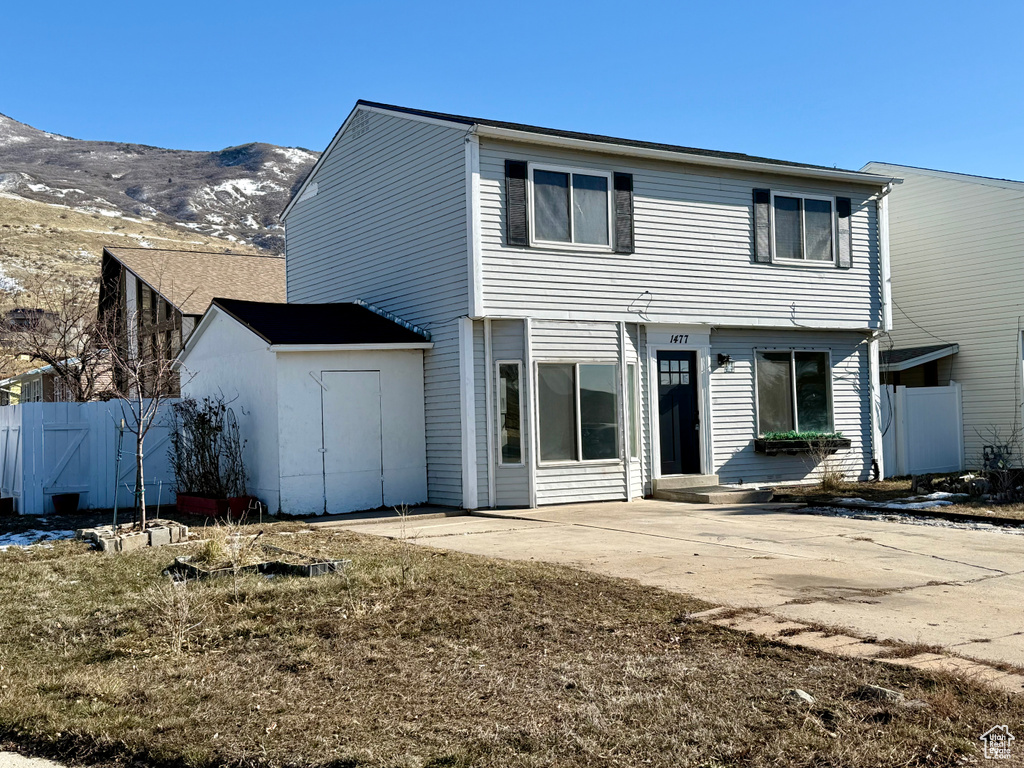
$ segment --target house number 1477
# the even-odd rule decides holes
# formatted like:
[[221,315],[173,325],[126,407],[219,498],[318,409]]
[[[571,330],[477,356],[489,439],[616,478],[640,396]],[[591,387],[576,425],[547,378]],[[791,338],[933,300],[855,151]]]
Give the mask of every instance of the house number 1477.
[[688,339],[688,334],[675,334],[670,337],[670,343],[687,343]]

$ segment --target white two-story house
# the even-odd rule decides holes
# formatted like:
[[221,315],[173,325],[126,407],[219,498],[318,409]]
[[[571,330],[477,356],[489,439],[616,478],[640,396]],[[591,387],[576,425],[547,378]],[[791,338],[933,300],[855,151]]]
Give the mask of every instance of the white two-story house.
[[[760,439],[786,433],[841,433],[846,442],[838,457],[851,480],[868,478],[880,447],[877,420],[877,335],[888,325],[885,204],[892,177],[359,102],[285,210],[288,304],[364,303],[425,332],[431,343],[421,354],[427,501],[469,509],[638,498],[675,478],[717,475],[723,483],[750,485],[804,480],[814,475],[813,461]],[[312,362],[310,377],[287,397],[321,398]]]

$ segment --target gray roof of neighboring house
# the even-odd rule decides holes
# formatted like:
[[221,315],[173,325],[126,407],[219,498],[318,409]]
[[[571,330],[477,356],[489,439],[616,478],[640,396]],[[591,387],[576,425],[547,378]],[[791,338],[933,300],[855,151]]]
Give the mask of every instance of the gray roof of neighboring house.
[[893,371],[904,370],[927,362],[958,353],[959,349],[959,344],[939,344],[933,345],[886,350],[880,351],[880,363],[883,368]]

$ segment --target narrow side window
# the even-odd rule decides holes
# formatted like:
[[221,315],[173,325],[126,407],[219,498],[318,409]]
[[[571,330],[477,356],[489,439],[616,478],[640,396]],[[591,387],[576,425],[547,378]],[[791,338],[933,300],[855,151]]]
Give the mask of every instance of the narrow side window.
[[639,438],[639,432],[640,414],[638,392],[637,365],[630,362],[627,366],[627,376],[629,419],[629,454],[631,459],[639,458],[640,453]]
[[521,385],[520,364],[516,362],[506,363],[498,362],[498,412],[499,464],[522,464],[520,391]]

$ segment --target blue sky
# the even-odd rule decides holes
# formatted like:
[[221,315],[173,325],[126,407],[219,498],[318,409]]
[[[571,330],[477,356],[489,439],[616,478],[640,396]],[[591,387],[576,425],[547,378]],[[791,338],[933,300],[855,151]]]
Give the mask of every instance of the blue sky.
[[6,3],[3,15],[4,64],[0,76],[0,112],[44,129],[80,138],[130,141],[167,147],[210,150],[255,140],[322,150],[358,98],[471,115],[851,168],[876,160],[1024,180],[1024,2],[932,2],[845,3],[719,2],[437,2],[118,2],[95,2]]

